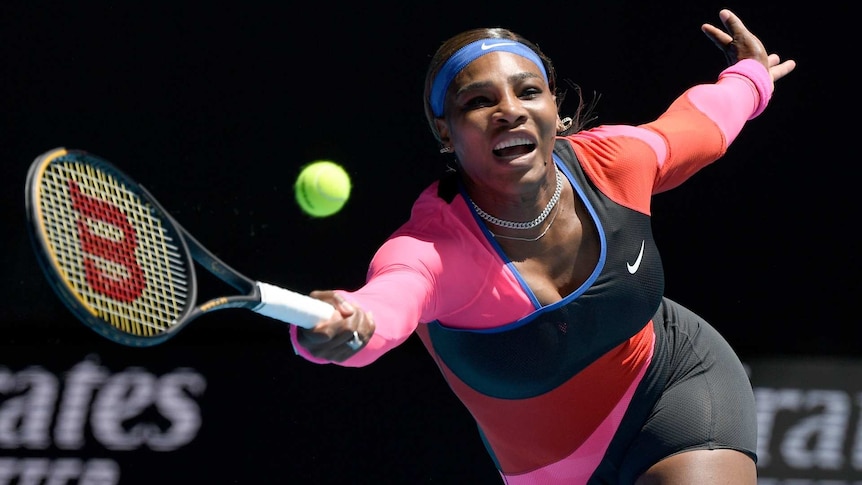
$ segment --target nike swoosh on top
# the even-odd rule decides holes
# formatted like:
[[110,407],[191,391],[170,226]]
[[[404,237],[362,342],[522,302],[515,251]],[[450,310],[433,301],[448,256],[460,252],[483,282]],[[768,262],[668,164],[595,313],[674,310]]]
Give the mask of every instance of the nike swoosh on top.
[[516,45],[516,43],[514,42],[502,42],[490,44],[486,44],[484,41],[481,46],[481,50],[487,50],[496,47],[508,45]]
[[641,263],[644,251],[645,243],[644,239],[641,244],[640,251],[637,258],[633,264],[626,263],[627,268],[630,274],[635,274],[639,268]]

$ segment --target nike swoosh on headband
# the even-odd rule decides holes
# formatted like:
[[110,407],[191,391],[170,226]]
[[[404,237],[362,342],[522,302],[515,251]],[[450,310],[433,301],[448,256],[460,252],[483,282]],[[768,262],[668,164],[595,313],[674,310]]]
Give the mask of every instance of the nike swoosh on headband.
[[510,45],[517,45],[513,42],[503,42],[497,43],[487,44],[483,42],[481,45],[481,50],[487,50],[496,47]]
[[631,264],[627,262],[626,264],[629,274],[635,274],[639,268],[642,260],[645,245],[645,241],[642,240],[642,245],[641,243],[640,251],[635,262]]
[[442,117],[445,96],[450,84],[457,74],[471,62],[479,57],[492,52],[506,52],[518,55],[527,59],[534,63],[542,74],[546,82],[548,82],[548,74],[539,55],[528,46],[511,39],[487,38],[489,39],[479,39],[464,46],[456,51],[449,59],[445,61],[431,84],[431,90],[428,101],[435,117]]

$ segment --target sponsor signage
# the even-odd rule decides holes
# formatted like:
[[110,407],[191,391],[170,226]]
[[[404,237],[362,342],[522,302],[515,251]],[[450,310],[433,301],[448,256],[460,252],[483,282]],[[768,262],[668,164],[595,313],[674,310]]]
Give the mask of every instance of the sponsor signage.
[[[202,347],[192,354],[183,346],[128,350],[108,343],[101,352],[85,352],[72,347],[67,355],[42,356],[36,346],[25,352],[18,349],[0,364],[0,484],[91,484],[95,485],[177,483],[181,475],[205,483],[314,483],[349,474],[342,456],[352,453],[359,462],[371,460],[377,474],[393,483],[413,483],[423,478],[442,482],[474,473],[471,483],[499,483],[467,414],[444,386],[426,356],[402,353],[364,370],[306,364],[280,345],[230,352],[231,346]],[[801,358],[747,360],[758,406],[760,485],[862,485],[862,361]],[[399,363],[401,359],[421,362],[413,369]],[[427,450],[422,457],[406,449]],[[411,376],[426,384],[411,384]]]

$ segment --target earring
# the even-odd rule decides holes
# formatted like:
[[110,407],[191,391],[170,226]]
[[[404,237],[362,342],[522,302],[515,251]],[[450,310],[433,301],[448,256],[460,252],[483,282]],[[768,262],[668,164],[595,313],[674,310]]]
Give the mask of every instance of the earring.
[[561,119],[559,124],[558,127],[558,132],[563,132],[567,130],[571,127],[573,123],[573,119],[570,117],[566,117],[562,119]]
[[445,146],[441,148],[439,150],[441,154],[450,153],[453,151],[452,147],[450,146]]

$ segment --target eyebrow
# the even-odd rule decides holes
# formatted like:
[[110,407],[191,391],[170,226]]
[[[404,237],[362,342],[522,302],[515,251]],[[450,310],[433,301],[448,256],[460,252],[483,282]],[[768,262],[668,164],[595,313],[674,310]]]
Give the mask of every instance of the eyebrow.
[[[460,87],[453,95],[456,97],[465,92],[473,90],[478,90],[490,87],[493,83],[489,81],[479,81],[470,83]],[[543,79],[541,75],[528,71],[524,71],[519,73],[509,76],[508,81],[513,84],[519,82],[529,79]]]

